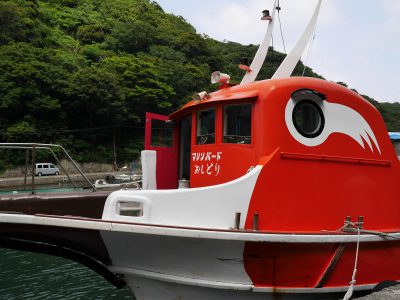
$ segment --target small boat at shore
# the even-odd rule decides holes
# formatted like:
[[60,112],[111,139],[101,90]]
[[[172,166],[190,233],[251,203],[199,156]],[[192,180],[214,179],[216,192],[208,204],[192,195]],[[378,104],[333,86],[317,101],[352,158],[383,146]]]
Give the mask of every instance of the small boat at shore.
[[99,179],[95,181],[94,185],[97,191],[98,190],[110,190],[110,191],[129,188],[140,188],[141,179],[140,175],[133,174],[133,175],[122,174],[120,175],[108,175],[103,179]]
[[[117,287],[129,285],[138,300],[161,299],[219,300],[296,299],[350,299],[353,293],[367,292],[388,281],[400,281],[400,204],[397,191],[400,178],[400,164],[380,114],[367,100],[343,86],[320,79],[290,76],[313,32],[321,4],[320,0],[303,35],[270,80],[255,81],[269,46],[277,2],[271,14],[262,18],[268,22],[267,33],[251,65],[241,67],[247,72],[239,85],[229,84],[229,75],[213,72],[212,81],[220,84],[219,90],[212,93],[201,92],[179,110],[168,116],[147,113],[146,119],[145,149],[142,153],[142,188],[80,194],[33,194],[22,197],[16,195],[0,196],[0,246],[61,256],[77,261],[94,270]],[[185,188],[178,188],[179,183],[185,183]]]

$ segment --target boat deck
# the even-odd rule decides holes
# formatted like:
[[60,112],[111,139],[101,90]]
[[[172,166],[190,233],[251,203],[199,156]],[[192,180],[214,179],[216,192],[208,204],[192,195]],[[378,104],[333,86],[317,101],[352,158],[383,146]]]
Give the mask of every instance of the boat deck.
[[105,202],[111,191],[103,191],[101,192],[55,192],[28,194],[6,194],[0,195],[0,212],[16,213],[20,213],[32,215],[37,214],[47,214],[63,216],[68,215],[88,218],[101,219]]

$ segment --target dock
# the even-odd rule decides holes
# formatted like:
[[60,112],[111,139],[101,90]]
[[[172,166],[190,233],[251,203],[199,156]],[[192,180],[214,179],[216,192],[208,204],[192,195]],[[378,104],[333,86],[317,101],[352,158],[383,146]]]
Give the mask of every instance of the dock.
[[356,298],[352,298],[352,299],[357,300],[383,300],[381,299],[388,300],[396,300],[400,299],[400,284],[397,283],[394,285],[386,287],[379,291],[377,291],[365,296]]
[[[42,176],[35,176],[34,180],[35,186],[46,185],[63,185],[67,183],[70,184],[66,175],[60,174],[62,175]],[[2,190],[20,188],[24,186],[24,177],[14,177],[12,178],[0,178],[0,189]],[[104,178],[108,175],[110,175],[110,172],[99,172],[93,173],[85,174],[88,179],[93,183],[98,179]],[[78,183],[76,184],[85,182],[85,179],[79,174],[69,174],[69,176],[73,182]],[[32,177],[28,176],[26,180],[26,186],[29,188],[32,184]]]

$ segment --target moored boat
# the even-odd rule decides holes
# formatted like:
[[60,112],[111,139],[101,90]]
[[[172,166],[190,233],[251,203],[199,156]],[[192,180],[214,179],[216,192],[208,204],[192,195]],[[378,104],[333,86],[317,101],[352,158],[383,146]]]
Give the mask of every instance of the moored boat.
[[99,179],[95,181],[94,186],[97,190],[108,190],[110,191],[117,190],[125,188],[138,188],[140,187],[141,177],[140,175],[130,175],[123,174],[119,175],[108,175],[103,179]]
[[[373,106],[357,94],[342,86],[324,80],[290,76],[301,52],[315,25],[321,1],[302,37],[271,79],[254,81],[268,49],[275,11],[266,19],[269,23],[264,41],[252,64],[246,68],[246,74],[241,84],[232,86],[226,74],[213,73],[212,81],[220,83],[220,89],[213,93],[201,92],[190,102],[169,116],[146,114],[145,150],[142,154],[143,189],[117,191],[110,194],[98,194],[73,197],[32,195],[17,201],[10,196],[0,202],[0,241],[2,246],[61,255],[81,262],[95,270],[117,286],[128,283],[137,299],[326,299],[350,298],[352,293],[371,290],[383,281],[400,281],[400,209],[396,191],[400,177],[400,165],[381,116]],[[178,188],[179,180],[188,184],[189,188]]]

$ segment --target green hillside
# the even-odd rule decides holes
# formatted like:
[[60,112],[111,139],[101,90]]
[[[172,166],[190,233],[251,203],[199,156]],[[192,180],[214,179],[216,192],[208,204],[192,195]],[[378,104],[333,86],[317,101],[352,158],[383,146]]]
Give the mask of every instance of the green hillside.
[[[220,42],[196,33],[195,29],[181,17],[165,13],[155,1],[143,0],[1,0],[0,6],[0,142],[25,142],[60,143],[68,149],[78,161],[113,162],[112,146],[115,137],[118,161],[122,163],[136,158],[142,148],[144,113],[149,111],[167,114],[181,106],[196,91],[216,89],[209,82],[211,72],[217,70],[230,74],[233,81],[239,81],[244,73],[237,67],[241,57],[252,57],[257,49],[255,45],[244,46],[233,42]],[[400,104],[379,103],[372,99],[367,98],[380,110],[390,131],[400,131]],[[267,61],[258,78],[269,78],[285,56],[281,52],[271,51]],[[4,167],[11,158],[1,156],[0,165]],[[296,75],[304,72],[301,62],[296,69]],[[319,76],[307,68],[305,76]]]

